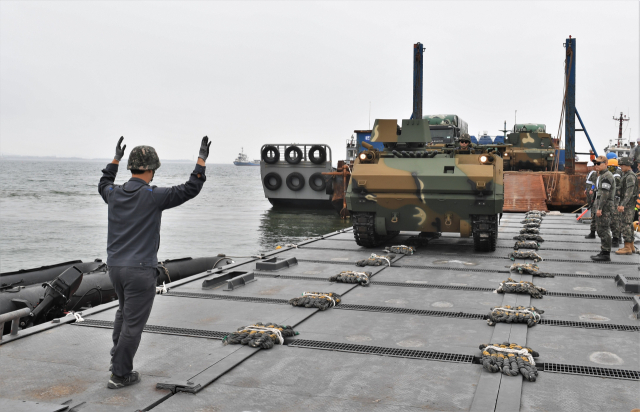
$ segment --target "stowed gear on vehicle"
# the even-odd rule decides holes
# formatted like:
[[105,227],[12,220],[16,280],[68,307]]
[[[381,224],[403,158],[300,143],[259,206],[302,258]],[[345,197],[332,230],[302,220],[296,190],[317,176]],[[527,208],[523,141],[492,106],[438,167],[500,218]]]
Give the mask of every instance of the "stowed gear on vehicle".
[[504,201],[502,158],[497,147],[486,146],[464,150],[453,144],[430,146],[431,138],[428,123],[423,119],[402,120],[402,128],[398,127],[396,120],[377,119],[374,124],[370,142],[382,142],[385,150],[379,151],[369,144],[362,143],[367,150],[360,153],[355,161],[346,195],[347,206],[352,215],[355,241],[361,246],[374,247],[391,239],[401,231],[419,231],[424,239],[436,238],[443,232],[460,233],[462,237],[473,237],[475,250],[492,251],[496,248],[499,216],[502,212]]

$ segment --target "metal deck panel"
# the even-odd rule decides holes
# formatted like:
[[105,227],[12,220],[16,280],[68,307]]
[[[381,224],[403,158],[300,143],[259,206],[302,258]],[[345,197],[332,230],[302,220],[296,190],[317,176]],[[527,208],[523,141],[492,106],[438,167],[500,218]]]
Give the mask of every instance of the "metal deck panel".
[[[398,265],[403,266],[414,265],[460,269],[481,269],[487,271],[507,271],[513,262],[506,259],[498,259],[488,258],[477,255],[467,255],[463,253],[456,255],[439,253],[431,250],[409,256],[405,256],[398,261]],[[503,253],[493,251],[493,255],[503,256]]]
[[493,332],[493,328],[487,326],[486,322],[470,319],[458,319],[423,316],[409,316],[402,314],[331,309],[310,318],[295,328],[300,332],[299,338],[327,342],[346,343],[377,346],[391,348],[399,348],[462,354],[479,354],[478,345],[489,342]]
[[481,370],[476,365],[426,361],[298,348],[277,347],[252,357],[195,395],[176,394],[152,410],[159,412],[192,410],[231,411],[394,411],[417,410],[444,411],[469,411]]
[[553,327],[542,325],[538,325],[528,330],[527,339],[527,346],[534,348],[540,353],[539,361],[546,362],[616,369],[629,369],[636,370],[640,369],[640,332],[625,332],[590,329]]
[[532,305],[544,310],[543,319],[556,319],[583,322],[607,323],[640,326],[640,322],[633,315],[631,301],[618,301],[594,299],[571,298],[551,296],[545,296],[541,299],[532,299]]
[[520,412],[575,411],[587,411],[628,412],[640,406],[640,382],[579,376],[544,372],[540,372],[536,383],[524,382],[522,389],[522,396],[520,406]]
[[202,289],[201,283],[199,284],[195,282],[172,289],[172,292],[191,292],[218,295],[226,297],[231,296],[239,296],[262,297],[277,299],[290,299],[301,296],[303,292],[333,292],[342,294],[353,288],[354,284],[347,284],[343,283],[296,280],[292,280],[262,277],[258,277],[255,281],[238,288],[231,291],[224,291],[226,283],[211,289]]
[[139,385],[114,391],[106,387],[110,375],[109,368],[112,329],[64,325],[45,332],[3,345],[0,351],[0,362],[2,369],[0,376],[0,397],[14,399],[60,403],[72,398],[72,406],[87,401],[86,411],[130,411],[148,406],[167,395],[168,391],[157,390],[155,386],[158,379],[184,374],[194,374],[238,349],[237,347],[223,346],[213,340],[144,333],[133,365],[143,376]]
[[[298,319],[302,310],[310,311],[310,309],[293,307],[289,305],[285,305],[210,299],[189,298],[165,295],[158,295],[155,300],[152,311],[147,324],[151,325],[225,332],[232,332],[243,326],[251,325],[257,322],[273,322],[286,325],[293,319]],[[94,315],[90,319],[114,321],[115,309]]]
[[[293,249],[285,251],[276,255],[278,257],[284,258],[295,257],[298,259],[313,260],[319,260],[331,263],[353,263],[353,267],[356,267],[354,262],[369,258],[372,253],[383,255],[385,254],[381,248],[356,250],[346,250],[341,247],[340,250],[319,250],[308,247],[300,247],[302,248]],[[308,244],[308,246],[312,246],[315,242]],[[396,257],[400,257],[399,253]]]
[[428,269],[423,269],[395,267],[391,267],[384,270],[377,275],[371,280],[374,282],[396,282],[405,283],[409,286],[418,286],[422,284],[431,285],[465,286],[480,287],[493,287],[497,288],[499,283],[510,276],[518,276],[518,274],[475,272],[466,272],[462,270]]
[[487,314],[490,308],[502,304],[503,295],[490,292],[421,288],[409,288],[377,285],[373,284],[366,288],[358,287],[343,297],[343,303],[365,305],[408,308],[415,309]]

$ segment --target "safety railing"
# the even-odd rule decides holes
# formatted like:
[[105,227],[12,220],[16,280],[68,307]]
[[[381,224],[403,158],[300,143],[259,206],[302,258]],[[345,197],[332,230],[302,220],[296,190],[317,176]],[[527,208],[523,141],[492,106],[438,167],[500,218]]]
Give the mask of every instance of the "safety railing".
[[31,313],[31,309],[27,308],[23,308],[18,310],[6,313],[0,315],[0,342],[2,339],[2,332],[4,329],[4,323],[11,321],[11,330],[10,335],[14,336],[18,334],[19,328],[19,323],[21,318],[27,316]]

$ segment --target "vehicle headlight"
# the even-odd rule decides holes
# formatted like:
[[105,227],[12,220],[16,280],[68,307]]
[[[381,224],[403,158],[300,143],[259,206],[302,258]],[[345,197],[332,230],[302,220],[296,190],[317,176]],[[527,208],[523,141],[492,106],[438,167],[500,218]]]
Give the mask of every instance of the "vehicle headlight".
[[483,163],[487,163],[489,159],[488,157],[489,156],[484,155],[480,156],[480,162]]
[[359,157],[361,161],[365,161],[367,158],[366,152],[365,154],[364,152],[360,154]]

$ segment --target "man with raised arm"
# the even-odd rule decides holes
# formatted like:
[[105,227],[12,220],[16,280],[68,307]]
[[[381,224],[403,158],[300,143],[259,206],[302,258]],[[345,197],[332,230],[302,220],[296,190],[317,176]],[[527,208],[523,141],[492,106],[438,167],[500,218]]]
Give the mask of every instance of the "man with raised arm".
[[107,386],[111,389],[117,389],[140,382],[140,374],[133,370],[133,360],[139,345],[144,327],[149,317],[156,292],[156,280],[159,275],[157,253],[160,243],[160,232],[162,211],[182,204],[198,195],[205,181],[205,162],[208,156],[210,143],[206,135],[201,142],[198,161],[186,184],[170,187],[158,187],[149,185],[161,164],[155,149],[149,146],[137,146],[130,153],[127,168],[132,174],[132,178],[120,186],[114,184],[120,161],[125,153],[126,145],[122,147],[123,137],[119,139],[114,160],[103,169],[98,189],[101,196],[108,205],[108,221],[107,262],[110,278],[119,300],[119,306],[116,312],[112,338],[113,344],[111,351],[111,375]]

